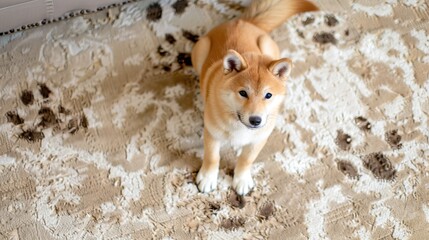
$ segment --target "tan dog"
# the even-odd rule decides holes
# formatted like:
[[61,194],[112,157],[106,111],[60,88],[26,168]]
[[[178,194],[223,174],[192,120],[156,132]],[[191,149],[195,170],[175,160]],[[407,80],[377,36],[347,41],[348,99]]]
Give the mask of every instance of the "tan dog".
[[192,51],[192,63],[194,68],[200,76],[200,86],[204,104],[204,159],[196,180],[200,191],[207,192],[216,189],[221,147],[225,142],[237,147],[242,147],[242,151],[235,168],[233,186],[238,194],[245,195],[253,188],[254,184],[251,174],[251,166],[265,144],[275,125],[277,115],[285,95],[285,82],[291,70],[291,60],[285,58],[279,59],[280,55],[278,46],[268,34],[272,30],[282,24],[288,18],[297,13],[317,10],[316,6],[310,2],[303,0],[255,0],[240,18],[227,22],[216,27],[198,41]]

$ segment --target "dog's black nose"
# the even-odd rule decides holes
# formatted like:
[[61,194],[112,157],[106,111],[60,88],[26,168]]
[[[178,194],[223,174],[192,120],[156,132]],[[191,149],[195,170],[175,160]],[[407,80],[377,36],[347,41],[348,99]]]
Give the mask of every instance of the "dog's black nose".
[[251,116],[250,118],[249,116],[249,121],[252,126],[259,126],[261,124],[262,120],[259,116]]

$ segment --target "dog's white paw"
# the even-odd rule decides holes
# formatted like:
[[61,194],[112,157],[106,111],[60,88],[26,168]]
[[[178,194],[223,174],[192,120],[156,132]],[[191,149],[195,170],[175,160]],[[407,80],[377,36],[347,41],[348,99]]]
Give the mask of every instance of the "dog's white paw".
[[251,171],[239,174],[235,174],[233,180],[233,186],[237,194],[242,195],[246,195],[254,186],[254,182],[251,176],[250,172]]
[[200,170],[197,175],[196,181],[198,186],[198,189],[202,192],[206,193],[211,191],[215,189],[217,185],[218,170],[206,171],[204,171],[200,169]]

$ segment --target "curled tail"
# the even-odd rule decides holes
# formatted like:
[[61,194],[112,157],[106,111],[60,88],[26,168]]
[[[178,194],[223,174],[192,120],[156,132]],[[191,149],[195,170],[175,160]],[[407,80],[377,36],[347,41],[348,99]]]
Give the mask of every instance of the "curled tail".
[[249,7],[248,7],[240,18],[244,20],[253,24],[266,31],[266,32],[270,32],[280,25],[293,15],[298,13],[310,11],[314,11],[318,10],[318,7],[309,1],[305,0],[253,0]]

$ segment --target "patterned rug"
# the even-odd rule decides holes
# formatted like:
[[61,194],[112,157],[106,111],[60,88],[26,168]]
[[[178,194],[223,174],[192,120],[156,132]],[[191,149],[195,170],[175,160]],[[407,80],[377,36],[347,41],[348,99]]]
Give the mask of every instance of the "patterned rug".
[[287,85],[288,93],[276,128],[252,169],[256,186],[249,196],[238,197],[231,188],[234,163],[238,149],[225,148],[222,153],[218,190],[208,194],[199,193],[195,184],[195,176],[201,164],[202,151],[202,104],[198,88],[198,79],[190,66],[190,52],[196,40],[214,26],[240,14],[249,1],[239,0],[163,0],[137,2],[0,37],[0,239],[339,239],[429,239],[429,5],[423,0],[358,1],[322,0],[318,4],[323,11],[295,16],[272,34],[282,49],[282,56],[294,59],[294,69]]

